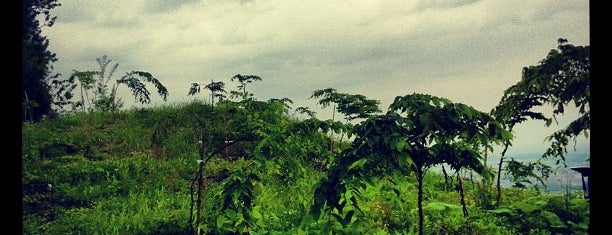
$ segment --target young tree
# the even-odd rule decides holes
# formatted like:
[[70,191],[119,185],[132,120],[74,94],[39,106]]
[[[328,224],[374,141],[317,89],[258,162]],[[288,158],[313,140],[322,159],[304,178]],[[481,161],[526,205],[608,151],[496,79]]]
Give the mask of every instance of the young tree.
[[[211,105],[214,106],[214,101],[216,97],[220,100],[222,100],[226,98],[226,96],[222,93],[227,93],[225,89],[224,90],[225,83],[221,81],[215,83],[212,79],[211,82],[203,87],[211,91]],[[193,83],[192,82],[190,89],[188,93],[188,95],[194,95],[200,92],[200,86],[205,84]]]
[[[22,1],[22,61],[22,86],[21,88],[22,106],[24,113],[24,120],[37,121],[41,119],[44,115],[48,115],[52,110],[51,108],[52,100],[48,83],[58,77],[59,74],[52,75],[51,72],[53,70],[52,63],[57,60],[56,55],[48,50],[49,42],[47,37],[42,35],[41,27],[51,27],[54,23],[57,17],[51,16],[50,11],[56,7],[62,6],[55,0],[46,0],[42,1],[28,0]],[[42,14],[44,22],[40,22],[38,17]]]
[[380,101],[369,99],[363,95],[359,94],[354,95],[343,93],[338,93],[336,89],[332,88],[325,88],[327,89],[316,90],[313,92],[310,98],[320,98],[318,104],[325,108],[329,106],[332,103],[336,104],[335,110],[344,115],[347,122],[360,118],[366,118],[375,113],[381,112],[379,107]]
[[[229,80],[231,81],[238,80],[239,84],[238,89],[242,90],[241,96],[245,99],[248,97],[248,93],[246,91],[246,85],[247,83],[251,83],[254,81],[260,81],[263,79],[262,78],[256,75],[246,75],[236,74]],[[231,94],[235,95],[235,96],[240,94],[234,93]]]
[[[90,102],[89,96],[89,92],[88,91],[94,87],[95,81],[94,76],[100,73],[92,71],[86,72],[77,71],[75,70],[71,76],[67,79],[71,83],[78,84],[80,88],[80,94],[81,100],[76,102],[74,106],[76,108],[81,107],[84,114],[87,111],[86,106],[88,102]],[[90,109],[92,108],[90,103]]]
[[514,159],[510,159],[507,163],[506,168],[506,175],[514,184],[513,186],[517,188],[525,188],[529,185],[534,183],[530,179],[532,178],[537,180],[543,185],[545,185],[545,180],[549,177],[552,172],[551,167],[545,164],[538,160],[532,163],[529,162],[525,163]]
[[[116,70],[118,66],[118,62],[114,64],[110,71],[107,72],[107,66],[111,61],[105,55],[96,59],[96,60],[100,67],[100,71],[87,71],[83,72],[75,70],[71,76],[66,80],[56,80],[52,82],[51,89],[53,92],[54,100],[54,104],[61,113],[65,108],[62,106],[73,105],[73,110],[76,108],[81,107],[84,113],[86,109],[86,104],[90,105],[89,109],[104,111],[113,111],[122,106],[122,102],[115,99],[116,88],[118,84],[114,84],[109,93],[108,83]],[[80,84],[80,90],[81,100],[74,103],[70,102],[74,88]],[[92,89],[93,98],[89,99],[89,94]]]
[[523,68],[521,81],[511,87],[504,92],[504,97],[517,96],[535,100],[540,103],[533,106],[550,105],[554,108],[552,116],[546,119],[546,125],[550,126],[557,115],[565,114],[566,108],[571,102],[578,110],[579,117],[572,121],[569,125],[546,138],[551,144],[542,157],[559,157],[557,164],[561,161],[565,162],[565,157],[570,138],[574,140],[583,133],[587,139],[590,129],[590,79],[591,64],[590,53],[590,46],[576,46],[567,43],[567,39],[559,38],[558,43],[558,49],[551,50],[546,57],[536,65]]
[[150,93],[143,82],[141,80],[151,83],[157,88],[157,92],[162,98],[165,102],[167,100],[168,92],[166,87],[162,85],[160,81],[151,74],[147,72],[141,71],[132,71],[126,73],[122,78],[117,80],[117,84],[125,84],[131,90],[134,97],[138,102],[142,104],[146,104],[150,103]]
[[[350,187],[362,185],[364,180],[375,175],[395,170],[404,172],[411,171],[416,173],[418,185],[419,234],[423,234],[423,179],[426,171],[429,167],[440,164],[448,164],[457,172],[463,168],[471,169],[487,178],[488,174],[482,163],[479,147],[484,147],[492,150],[492,144],[510,138],[512,134],[505,130],[492,117],[469,106],[457,103],[453,103],[445,99],[419,93],[396,98],[385,115],[372,116],[356,126],[354,132],[356,136],[350,148],[344,151],[326,177],[315,190],[315,200],[311,212],[316,218],[325,204],[341,213],[347,202],[356,203],[354,198],[341,198]],[[468,216],[463,196],[464,215]]]
[[72,100],[75,94],[74,89],[79,85],[73,81],[70,81],[70,79],[66,79],[62,80],[54,79],[50,84],[50,89],[51,95],[53,99],[52,106],[53,112],[59,114],[64,113],[70,111],[77,111],[76,103]]
[[[504,94],[499,104],[489,112],[502,124],[502,126],[510,132],[512,132],[515,126],[529,119],[538,120],[546,120],[546,117],[542,113],[530,111],[533,107],[542,105],[541,98],[543,97],[532,95],[527,92],[516,92],[514,93]],[[503,150],[502,150],[498,165],[496,186],[497,190],[496,200],[497,206],[501,205],[501,176],[506,153],[511,143],[510,139],[503,143]],[[508,90],[514,89],[518,85],[513,85]]]
[[[109,93],[107,85],[118,65],[116,63],[106,77],[106,67],[110,62],[106,56],[96,59],[100,66],[100,71],[81,71],[75,70],[67,80],[55,82],[53,84],[55,98],[57,102],[54,104],[63,105],[71,104],[75,108],[81,107],[83,112],[93,109],[103,111],[114,111],[123,104],[116,96],[118,87],[123,83],[131,90],[135,100],[142,104],[147,104],[151,102],[150,93],[143,81],[153,84],[156,88],[160,96],[166,101],[169,94],[167,88],[156,78],[148,72],[142,71],[130,71],[120,78],[116,79]],[[77,87],[76,84],[80,85],[80,92],[81,100],[76,102],[68,102],[66,97],[72,97],[73,89]],[[88,98],[91,92],[94,97],[92,99]],[[89,104],[89,109],[85,109],[87,104]]]
[[[472,170],[486,178],[490,176],[481,161],[482,157],[479,148],[484,147],[493,151],[491,143],[502,141],[511,137],[510,133],[504,130],[492,117],[469,106],[458,103],[453,103],[449,100],[428,95],[414,94],[401,97],[397,97],[390,106],[390,111],[407,115],[401,119],[401,126],[408,131],[406,143],[408,147],[408,154],[412,159],[411,169],[416,172],[419,187],[419,208],[420,234],[422,234],[423,217],[422,212],[422,182],[426,168],[440,164],[447,164],[458,173],[463,167]],[[464,216],[468,215],[464,200],[463,189],[461,188],[461,201],[463,206]],[[462,187],[462,180],[458,177],[460,187]]]
[[[325,88],[327,89],[316,90],[313,92],[310,98],[320,98],[318,104],[322,105],[324,108],[329,106],[332,103],[336,104],[334,112],[337,110],[339,113],[343,114],[347,125],[348,125],[351,120],[367,118],[376,113],[380,113],[381,111],[379,107],[380,101],[366,98],[366,96],[359,94],[354,94],[338,93],[336,89],[332,88]],[[344,131],[339,140],[342,141],[344,135]]]
[[[564,113],[567,105],[572,101],[578,110],[580,116],[564,128],[547,137],[551,144],[542,157],[559,157],[564,163],[570,138],[576,139],[582,132],[587,138],[590,130],[590,46],[575,46],[567,43],[566,39],[559,38],[558,50],[552,49],[545,59],[541,60],[538,65],[523,68],[521,81],[505,90],[503,96],[498,105],[491,112],[504,126],[507,130],[512,131],[513,127],[529,119],[546,121],[546,125],[550,126],[556,116]],[[506,141],[498,166],[497,179],[497,205],[500,205],[501,191],[501,173],[506,151],[512,142]],[[544,105],[550,105],[554,107],[552,118],[532,109]],[[508,170],[519,169],[511,166]]]
[[108,94],[109,90],[108,85],[109,82],[113,76],[119,64],[115,63],[107,73],[107,67],[111,61],[104,54],[101,58],[97,58],[96,60],[100,67],[100,71],[99,72],[93,99],[94,101],[94,109],[102,111],[114,111],[123,106],[123,104],[120,100],[116,98],[116,91],[119,83],[115,83],[110,90],[110,94]]
[[280,99],[276,98],[270,98],[268,101],[269,104],[277,104],[281,106],[283,111],[288,112],[291,108],[289,104],[293,104],[293,101],[290,99],[286,97]]
[[308,116],[310,118],[315,118],[316,114],[316,112],[309,109],[308,107],[300,106],[295,109],[296,112],[300,114],[304,114]]

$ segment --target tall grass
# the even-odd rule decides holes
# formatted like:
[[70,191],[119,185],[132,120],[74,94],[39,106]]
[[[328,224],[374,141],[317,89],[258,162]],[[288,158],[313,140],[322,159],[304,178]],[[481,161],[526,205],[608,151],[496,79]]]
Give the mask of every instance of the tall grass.
[[[293,133],[287,137],[263,132],[290,125],[294,120],[271,117],[269,113],[254,116],[233,106],[219,103],[213,112],[212,107],[199,101],[189,103],[106,113],[71,114],[33,124],[25,122],[22,127],[23,234],[189,234],[191,228],[188,223],[192,201],[190,187],[198,170],[199,146],[203,133],[209,153],[227,140],[242,138],[253,141],[239,146],[245,155],[230,159],[221,154],[214,156],[208,163],[203,173],[205,184],[199,230],[206,234],[217,234],[228,229],[218,227],[220,215],[228,216],[223,207],[223,195],[234,192],[227,188],[227,179],[241,169],[258,174],[259,182],[252,192],[252,208],[246,211],[254,233],[267,234],[327,233],[334,231],[341,233],[382,234],[414,234],[417,226],[415,175],[382,175],[371,179],[359,197],[360,212],[355,216],[352,224],[343,227],[330,215],[319,221],[307,221],[317,183],[326,176],[326,166],[322,162],[334,160],[328,149],[326,134],[304,136]],[[588,219],[588,204],[583,200],[565,200],[561,196],[541,199],[542,191],[526,189],[504,189],[503,201],[505,208],[497,210],[486,210],[479,207],[483,200],[488,200],[474,184],[465,184],[470,218],[463,218],[458,193],[454,187],[446,184],[443,175],[430,171],[425,178],[424,203],[427,216],[425,230],[434,233],[463,233],[469,224],[476,234],[513,234],[517,231],[549,231],[551,226],[561,226],[549,212],[559,215],[559,221],[568,224],[566,229],[579,234],[586,230]],[[513,215],[531,207],[547,211],[543,214],[553,219],[544,220],[536,213],[528,214],[525,220],[513,220],[505,214]],[[263,147],[258,138],[266,135],[274,137],[269,148]],[[246,124],[255,117],[261,117],[255,122],[267,128],[258,130]],[[537,221],[542,228],[529,228],[529,221]]]

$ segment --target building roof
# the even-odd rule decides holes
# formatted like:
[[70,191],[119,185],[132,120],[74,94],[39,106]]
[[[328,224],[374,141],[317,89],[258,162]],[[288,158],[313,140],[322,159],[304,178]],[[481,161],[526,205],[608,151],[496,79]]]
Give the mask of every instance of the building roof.
[[590,167],[588,166],[581,166],[579,167],[573,167],[569,168],[580,173],[584,176],[590,176]]

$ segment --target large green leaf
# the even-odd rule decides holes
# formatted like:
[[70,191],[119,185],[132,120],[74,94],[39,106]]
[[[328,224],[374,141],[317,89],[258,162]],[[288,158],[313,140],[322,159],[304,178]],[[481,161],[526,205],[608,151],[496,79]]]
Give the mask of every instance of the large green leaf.
[[366,158],[362,158],[354,162],[346,169],[351,170],[352,170],[356,168],[357,167],[362,168],[366,162],[367,160]]
[[454,210],[461,209],[461,206],[442,202],[430,202],[432,203],[428,203],[424,208],[424,209],[429,210],[437,211]]
[[224,216],[218,216],[216,220],[216,224],[217,228],[222,228],[226,220]]
[[565,228],[566,226],[560,218],[555,214],[549,211],[544,210],[543,212],[542,210],[542,215],[547,221],[550,225],[551,227],[558,228]]

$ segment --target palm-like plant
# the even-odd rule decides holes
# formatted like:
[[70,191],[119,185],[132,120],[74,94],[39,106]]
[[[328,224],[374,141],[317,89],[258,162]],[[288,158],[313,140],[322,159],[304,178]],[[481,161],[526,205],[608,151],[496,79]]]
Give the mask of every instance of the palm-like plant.
[[[452,103],[450,100],[423,94],[414,94],[396,98],[385,115],[375,115],[355,126],[354,132],[356,136],[350,148],[344,151],[330,171],[328,177],[322,181],[316,190],[315,202],[311,211],[316,217],[325,204],[342,212],[347,200],[343,203],[338,203],[344,191],[349,190],[350,185],[360,185],[355,179],[365,180],[369,177],[396,169],[404,172],[409,171],[416,172],[418,184],[419,233],[423,234],[423,180],[426,170],[432,166],[440,164],[448,164],[457,172],[463,168],[470,169],[488,178],[487,172],[481,161],[481,156],[478,147],[482,146],[492,150],[491,144],[511,138],[511,134],[502,128],[492,117],[469,106],[457,103]],[[464,206],[464,215],[468,216],[463,195],[462,202]]]
[[247,83],[251,83],[254,81],[260,81],[263,79],[262,78],[256,75],[246,75],[236,74],[229,80],[232,81],[237,80],[240,84],[239,86],[238,84],[238,89],[242,90],[242,93],[243,99],[247,99],[245,98],[248,97],[248,93],[246,91],[246,85]]
[[365,96],[360,94],[354,94],[339,93],[335,88],[325,88],[327,89],[316,90],[313,92],[310,98],[320,98],[318,104],[325,108],[329,106],[332,103],[336,104],[335,110],[344,115],[347,122],[360,118],[366,118],[373,114],[381,112],[379,107],[380,101],[369,99]]
[[[142,104],[148,104],[151,100],[149,91],[146,87],[145,82],[153,84],[164,101],[166,101],[169,93],[166,87],[155,77],[151,73],[143,71],[130,71],[120,78],[116,80],[109,92],[108,84],[112,79],[112,77],[118,66],[116,62],[107,74],[107,67],[111,61],[105,55],[100,58],[96,58],[101,70],[95,71],[82,71],[74,70],[70,77],[66,80],[53,82],[54,96],[57,105],[63,106],[72,104],[74,109],[81,107],[83,113],[87,111],[86,105],[89,104],[89,109],[94,109],[102,111],[114,111],[121,106],[121,102],[116,96],[119,85],[124,84],[131,90],[135,100]],[[79,83],[81,100],[76,102],[69,101],[73,96],[73,91],[77,86],[75,85]],[[90,91],[94,96],[90,101],[89,95]]]
[[[559,158],[557,162],[565,161],[566,148],[569,138],[575,138],[582,133],[587,137],[590,129],[590,46],[575,46],[567,43],[566,39],[559,38],[558,50],[551,50],[546,57],[536,65],[523,68],[521,81],[505,90],[503,96],[498,105],[491,111],[492,115],[510,131],[518,124],[530,119],[546,121],[547,127],[551,124],[556,115],[563,114],[567,105],[572,101],[578,109],[579,117],[571,122],[567,127],[556,132],[546,138],[552,142],[542,157],[554,156]],[[506,151],[511,144],[509,139],[504,145],[498,168],[497,183],[497,205],[500,206],[501,190],[500,184],[502,167]],[[534,108],[547,104],[554,107],[552,118],[546,117],[543,113],[534,111]],[[518,169],[511,167],[510,169]]]
[[225,83],[221,81],[217,82],[212,81],[211,79],[211,83],[206,84],[192,83],[188,93],[188,95],[194,95],[200,92],[200,86],[203,85],[205,89],[208,89],[211,93],[211,105],[214,106],[214,102],[215,98],[222,100],[226,98],[227,97],[223,94],[228,92],[224,89]]

